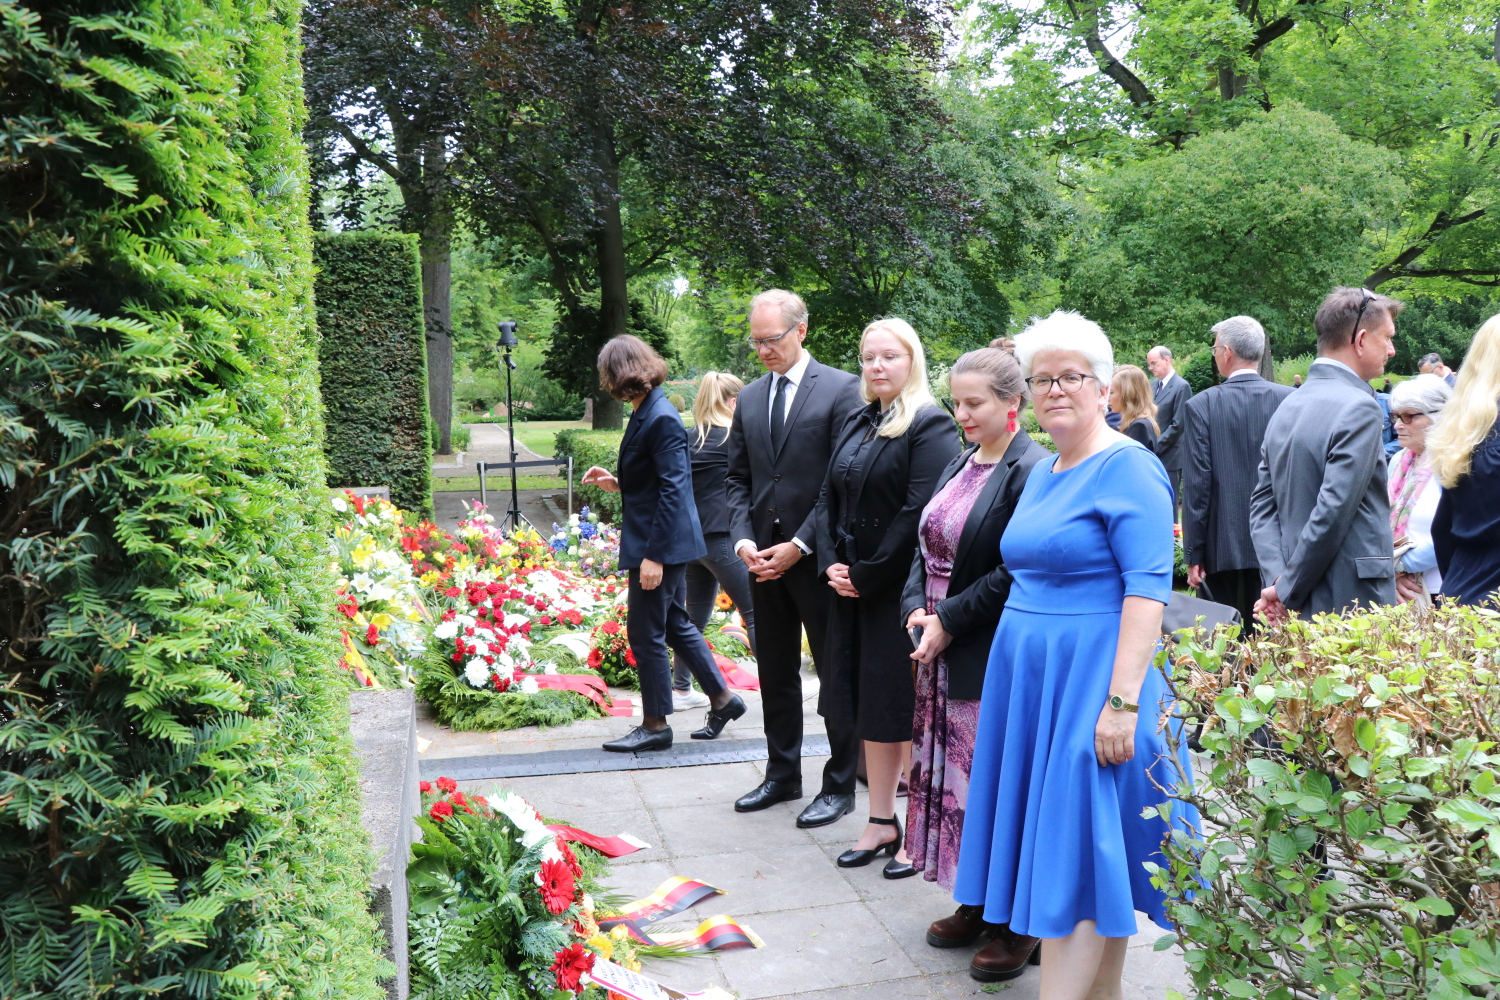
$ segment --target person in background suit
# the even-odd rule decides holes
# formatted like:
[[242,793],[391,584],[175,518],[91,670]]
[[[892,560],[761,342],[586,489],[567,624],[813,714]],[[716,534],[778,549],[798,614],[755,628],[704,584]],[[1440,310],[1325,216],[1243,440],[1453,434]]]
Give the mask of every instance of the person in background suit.
[[673,712],[669,646],[689,667],[712,704],[704,728],[693,733],[694,738],[715,738],[727,723],[745,714],[745,702],[726,687],[704,638],[692,622],[678,596],[686,563],[703,557],[706,552],[693,496],[687,435],[679,414],[659,388],[668,373],[666,363],[648,344],[632,335],[613,337],[599,353],[600,386],[634,408],[621,442],[616,476],[596,465],[585,472],[582,483],[622,494],[622,518],[619,569],[628,571],[627,635],[640,679],[643,720],[628,735],[602,745],[606,751],[639,752],[670,748],[674,738],[666,717]]
[[1442,357],[1435,351],[1424,356],[1420,359],[1418,367],[1421,374],[1434,374],[1441,378],[1452,388],[1456,386],[1457,375],[1450,367],[1445,364]]
[[1115,429],[1140,443],[1155,455],[1161,428],[1157,421],[1158,409],[1154,401],[1152,389],[1144,372],[1138,366],[1124,364],[1116,366],[1109,390],[1109,411],[1120,416],[1120,423]]
[[[764,710],[768,758],[766,780],[734,803],[737,812],[755,811],[802,797],[801,762],[803,719],[801,675],[801,635],[805,626],[816,666],[821,662],[832,595],[813,556],[818,542],[814,512],[832,451],[850,413],[860,407],[859,378],[817,362],[802,346],[807,332],[807,309],[799,295],[774,288],[755,296],[749,307],[750,344],[768,371],[739,394],[728,443],[727,485],[733,546],[756,582],[753,589],[757,620],[757,658]],[[853,808],[857,747],[853,726],[836,719],[827,722],[830,752],[819,795],[800,814],[796,823],[803,828],[830,825]]]
[[869,822],[855,846],[837,857],[839,867],[861,867],[885,851],[893,857],[883,870],[889,880],[916,874],[904,853],[901,828],[895,816],[896,790],[910,752],[915,697],[910,656],[913,648],[905,631],[900,598],[918,545],[919,520],[944,467],[959,451],[957,430],[951,417],[937,404],[930,393],[922,344],[909,323],[888,317],[868,324],[861,336],[862,397],[869,402],[852,417],[836,445],[817,506],[818,560],[835,594],[820,675],[819,711],[827,721],[854,725],[864,747],[869,786]]
[[1382,444],[1385,455],[1389,458],[1402,448],[1398,440],[1392,410],[1391,395],[1389,391],[1376,391],[1375,397],[1383,412]]
[[1188,582],[1203,598],[1237,609],[1246,632],[1254,628],[1253,609],[1263,587],[1250,525],[1250,508],[1267,424],[1293,388],[1265,380],[1257,371],[1267,340],[1261,324],[1249,316],[1234,316],[1215,325],[1213,355],[1217,371],[1226,381],[1193,396],[1184,407],[1184,492],[1181,528]]
[[1357,603],[1367,605],[1396,603],[1385,455],[1382,445],[1382,414],[1368,381],[1381,376],[1387,359],[1394,354],[1395,319],[1403,304],[1363,288],[1337,288],[1325,298],[1314,319],[1319,355],[1310,368],[1304,388],[1283,401],[1268,424],[1251,505],[1252,533],[1264,588],[1254,610],[1276,620],[1293,611],[1307,617],[1319,612],[1342,612]]
[[[694,499],[708,554],[686,566],[682,599],[695,626],[702,632],[711,618],[720,586],[729,595],[741,615],[754,652],[754,617],[750,578],[744,563],[732,553],[729,526],[729,505],[727,495],[728,436],[737,399],[744,383],[732,374],[709,371],[701,377],[693,407],[695,428],[689,433]],[[691,687],[691,673],[684,661],[674,665],[673,707],[677,711],[708,705],[708,698]]]
[[1183,428],[1181,418],[1182,408],[1193,393],[1191,387],[1173,368],[1171,351],[1162,345],[1149,350],[1147,357],[1148,366],[1155,377],[1151,384],[1157,408],[1156,423],[1159,429],[1156,452],[1167,472],[1174,495],[1174,503],[1180,503],[1182,495],[1182,472],[1184,461],[1181,439]]

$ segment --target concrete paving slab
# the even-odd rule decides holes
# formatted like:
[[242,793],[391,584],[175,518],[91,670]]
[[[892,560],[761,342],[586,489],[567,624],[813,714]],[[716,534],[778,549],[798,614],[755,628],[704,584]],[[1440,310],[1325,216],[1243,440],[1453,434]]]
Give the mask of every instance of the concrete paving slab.
[[789,910],[802,907],[857,902],[859,897],[838,874],[823,863],[815,846],[806,845],[799,847],[765,848],[751,847],[731,853],[672,859],[675,874],[698,879],[724,890],[727,894],[694,908],[700,919],[722,912],[739,917]]
[[590,826],[596,816],[603,813],[634,812],[647,813],[647,809],[629,772],[620,774],[588,775],[567,775],[464,782],[459,787],[484,794],[490,794],[509,789],[526,798],[540,813],[568,818],[571,823],[594,832]]
[[731,812],[733,802],[756,787],[763,780],[760,773],[750,762],[711,766],[710,773],[698,774],[698,768],[675,768],[633,772],[636,784],[647,807],[654,810],[674,807],[713,804],[725,806]]
[[[912,893],[905,897],[866,901],[869,910],[924,974],[966,973],[973,955],[980,945],[958,948],[935,948],[925,942],[926,929],[932,921],[951,915],[957,906],[941,888],[932,883],[924,883],[926,891]],[[879,877],[879,881],[894,885],[921,882],[920,878],[891,881]]]
[[673,857],[689,857],[746,850],[772,850],[785,847],[811,847],[806,833],[795,826],[795,815],[789,803],[779,803],[767,809],[752,813],[737,813],[723,804],[681,806],[658,810],[654,814],[668,850]]
[[[759,915],[750,923],[766,944],[766,949],[721,953],[720,962],[728,981],[741,1000],[805,994],[830,988],[906,979],[920,974],[896,942],[887,934],[862,903],[855,902],[795,909]],[[762,954],[774,950],[775,962],[762,961]]]

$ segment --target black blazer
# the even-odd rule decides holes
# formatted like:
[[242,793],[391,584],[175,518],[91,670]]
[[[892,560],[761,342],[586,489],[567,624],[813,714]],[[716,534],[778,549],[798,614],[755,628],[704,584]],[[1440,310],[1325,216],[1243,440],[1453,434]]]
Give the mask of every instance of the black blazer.
[[[928,406],[917,412],[905,433],[898,438],[876,437],[870,445],[853,492],[843,499],[826,481],[819,498],[815,521],[821,537],[816,551],[820,573],[836,562],[848,563],[850,581],[864,600],[887,593],[899,595],[908,574],[921,513],[934,491],[938,476],[959,449],[953,418],[937,406]],[[833,451],[835,456],[879,421],[880,405],[876,400],[852,416]]]
[[688,430],[694,498],[701,528],[704,536],[728,533],[730,529],[730,520],[727,484],[729,427],[710,427],[700,446],[696,428]]
[[1294,389],[1265,380],[1257,374],[1243,373],[1192,397],[1184,406],[1182,530],[1185,563],[1203,566],[1208,573],[1259,568],[1250,528],[1250,502],[1255,486],[1266,428],[1277,408]]
[[[862,406],[857,377],[811,359],[787,415],[782,447],[772,447],[769,417],[772,380],[769,372],[741,390],[728,441],[727,493],[730,507],[730,542],[751,538],[761,548],[796,537],[813,550],[817,545],[814,511],[834,447],[850,413]],[[782,538],[775,537],[774,524],[781,522]]]
[[1137,418],[1124,428],[1121,433],[1145,446],[1148,450],[1155,453],[1158,440],[1158,435],[1148,420]]
[[1193,394],[1192,390],[1179,371],[1165,387],[1159,380],[1151,380],[1154,398],[1158,408],[1157,421],[1160,431],[1155,451],[1166,469],[1170,472],[1182,469],[1184,464],[1181,436],[1183,432],[1181,417],[1183,408]]
[[619,562],[620,569],[638,568],[644,558],[667,565],[687,563],[707,554],[694,500],[687,433],[675,408],[669,403],[659,387],[654,389],[637,406],[622,437],[616,474],[621,489],[623,513]]
[[[1017,433],[970,510],[958,544],[947,598],[938,604],[937,614],[953,640],[943,654],[948,668],[948,698],[979,700],[994,635],[1011,586],[1011,577],[1001,560],[1000,541],[1033,466],[1054,455],[1029,437],[1024,430]],[[902,625],[914,610],[925,609],[927,576],[923,557],[919,548],[912,560],[902,599]],[[962,469],[978,446],[968,448],[942,471],[933,490],[934,496]]]

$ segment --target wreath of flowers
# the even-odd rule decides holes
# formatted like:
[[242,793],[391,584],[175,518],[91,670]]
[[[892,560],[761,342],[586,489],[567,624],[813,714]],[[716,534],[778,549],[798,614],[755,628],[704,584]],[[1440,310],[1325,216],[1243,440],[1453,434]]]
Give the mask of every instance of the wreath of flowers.
[[636,688],[639,684],[636,660],[629,648],[626,624],[626,608],[622,605],[617,605],[591,630],[589,642],[590,648],[586,665],[600,673],[607,684],[616,687]]

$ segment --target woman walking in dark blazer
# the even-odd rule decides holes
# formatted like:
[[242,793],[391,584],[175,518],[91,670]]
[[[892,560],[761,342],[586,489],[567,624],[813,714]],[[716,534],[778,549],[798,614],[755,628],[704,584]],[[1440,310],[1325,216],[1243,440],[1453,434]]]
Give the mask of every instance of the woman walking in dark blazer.
[[[1000,556],[1000,541],[1033,466],[1052,455],[1018,427],[1026,399],[1024,379],[1009,340],[995,340],[991,347],[963,354],[953,366],[949,380],[955,415],[971,446],[944,469],[919,524],[921,548],[912,561],[902,601],[907,628],[922,630],[921,642],[912,655],[916,665],[916,703],[909,787],[907,847],[913,867],[951,892],[954,887],[984,676],[995,631],[1012,583]],[[986,929],[980,906],[961,906],[954,915],[932,923],[926,940],[936,948],[970,945]],[[978,979],[1004,979],[1014,962],[1007,933],[997,929],[994,939],[975,956],[970,968]]]
[[669,646],[688,666],[712,704],[704,728],[692,734],[696,738],[715,738],[727,723],[745,714],[745,703],[726,688],[702,634],[692,623],[678,595],[687,562],[703,557],[705,550],[693,496],[687,435],[679,415],[658,388],[668,374],[665,362],[646,342],[629,335],[612,338],[599,353],[600,387],[632,405],[634,410],[621,441],[617,477],[599,466],[590,467],[581,481],[623,495],[619,569],[629,571],[627,635],[641,681],[643,723],[620,739],[603,744],[606,751],[629,752],[664,749],[673,743],[666,717],[673,713]]
[[[712,615],[720,586],[731,597],[742,618],[754,652],[754,614],[750,575],[744,562],[731,550],[729,501],[727,489],[729,433],[739,392],[745,384],[732,374],[709,371],[701,377],[693,409],[696,427],[689,433],[694,498],[707,552],[706,556],[687,564],[684,576],[685,606],[694,625],[703,631]],[[691,689],[691,675],[684,662],[673,667],[673,706],[678,711],[709,704],[706,697]]]
[[893,856],[883,872],[890,879],[916,874],[902,852],[901,828],[895,817],[896,790],[911,741],[914,701],[909,640],[903,629],[901,595],[917,544],[918,521],[941,472],[959,450],[953,421],[934,402],[929,389],[922,346],[911,326],[898,318],[871,322],[861,337],[862,394],[869,404],[852,415],[834,451],[818,505],[819,561],[837,595],[830,616],[818,712],[828,718],[852,719],[865,750],[869,778],[870,821],[856,845],[837,859],[841,867],[861,867],[883,852]]

